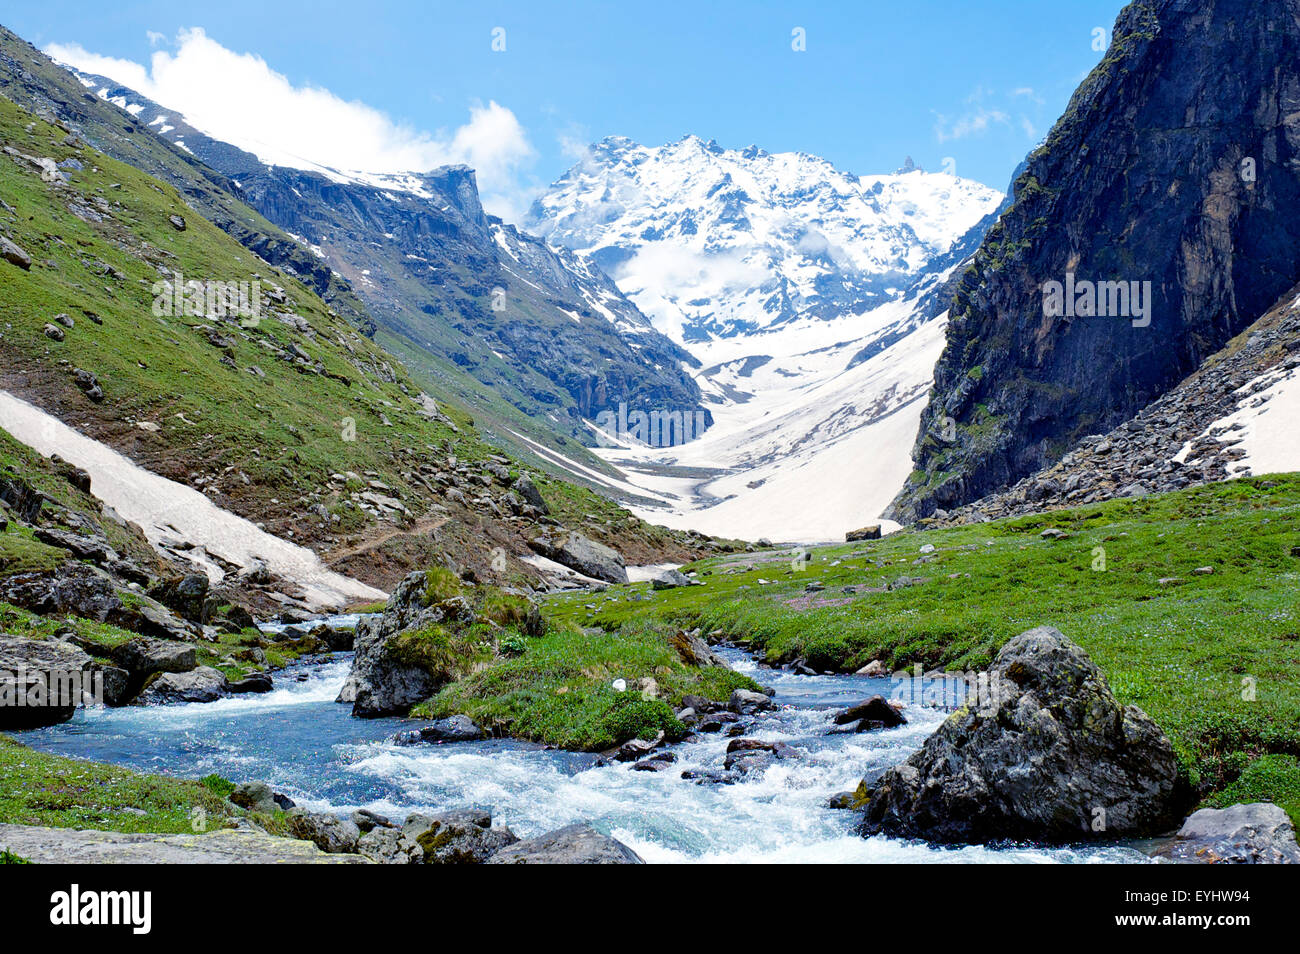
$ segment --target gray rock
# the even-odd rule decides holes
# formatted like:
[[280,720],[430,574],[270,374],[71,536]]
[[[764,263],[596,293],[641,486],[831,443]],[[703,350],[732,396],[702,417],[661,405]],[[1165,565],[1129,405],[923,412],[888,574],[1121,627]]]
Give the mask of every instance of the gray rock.
[[114,648],[111,654],[115,662],[138,680],[142,680],[155,673],[185,673],[194,670],[197,665],[196,649],[192,644],[141,637],[136,637]]
[[297,838],[314,843],[320,850],[330,854],[356,853],[361,835],[359,828],[349,820],[340,819],[332,814],[309,812],[297,807],[288,812],[288,823],[290,832]]
[[4,236],[0,236],[0,258],[25,270],[29,270],[31,266],[31,259],[29,254],[23,249]]
[[465,599],[455,598],[425,607],[422,600],[427,586],[427,575],[421,571],[409,575],[394,589],[381,616],[362,618],[356,629],[354,666],[338,698],[340,702],[352,702],[354,716],[375,717],[406,714],[412,706],[429,698],[454,676],[451,672],[432,671],[393,650],[393,639],[404,631],[426,625],[472,621],[475,614]]
[[498,851],[489,859],[488,864],[643,864],[644,862],[631,848],[616,840],[600,833],[587,824],[574,824],[538,837],[517,842]]
[[0,729],[22,729],[53,725],[68,721],[82,702],[85,691],[95,692],[94,663],[89,655],[71,643],[54,640],[40,640],[0,635]]
[[627,583],[628,579],[623,557],[616,550],[592,540],[574,531],[561,531],[554,535],[544,534],[529,541],[530,547],[547,558],[594,579],[615,583]]
[[66,333],[64,329],[53,323],[46,323],[42,330],[45,337],[56,342],[61,342],[65,340]]
[[524,503],[535,508],[540,515],[548,515],[550,511],[535,483],[528,474],[523,474],[515,482],[512,487],[512,492],[518,495]]
[[354,855],[328,855],[309,842],[274,836],[251,830],[222,830],[200,833],[175,835],[137,834],[0,824],[0,848],[37,863],[58,864],[284,864],[367,863],[367,859]]
[[1297,843],[1294,825],[1285,811],[1273,803],[1235,804],[1223,810],[1208,808],[1202,809],[1189,816],[1172,841],[1153,852],[1154,857],[1180,863],[1207,864],[1300,864],[1300,847]]
[[728,707],[733,713],[742,714],[751,714],[757,711],[775,708],[775,705],[769,697],[764,694],[742,689],[735,689],[731,694],[728,701]]
[[408,745],[426,743],[441,743],[475,741],[483,739],[485,735],[482,729],[467,716],[459,714],[435,722],[416,730],[410,730],[397,734],[393,740],[397,745]]
[[247,675],[242,679],[227,683],[226,691],[232,694],[258,694],[272,691],[274,687],[272,677],[269,673],[261,672],[254,672]]
[[1177,815],[1177,763],[1169,741],[1154,722],[1136,707],[1121,707],[1089,655],[1054,629],[1042,626],[1013,638],[1002,648],[990,670],[989,690],[947,719],[916,754],[888,770],[871,789],[863,830],[943,842],[978,842],[1005,839],[1061,842],[1146,835],[1166,829]]
[[386,827],[375,827],[361,836],[357,846],[358,853],[373,862],[381,864],[411,864],[415,862],[407,848],[400,830]]
[[219,670],[204,666],[185,673],[163,673],[148,684],[136,700],[136,704],[151,705],[181,703],[210,702],[222,697],[227,689],[227,679]]
[[259,782],[240,783],[228,798],[235,805],[254,811],[265,813],[272,813],[278,809],[287,810],[295,807],[294,802],[286,796],[275,792],[266,784]]
[[414,842],[421,850],[420,856],[424,864],[484,864],[500,849],[518,842],[518,838],[508,827],[492,828],[490,813],[472,810],[461,810],[429,816],[412,814],[402,828],[402,837],[407,844]]
[[845,535],[846,542],[857,542],[880,539],[882,534],[880,525],[871,525],[856,530],[850,531]]
[[79,368],[74,370],[73,377],[74,383],[92,402],[97,403],[101,402],[105,396],[95,374]]
[[855,731],[860,732],[874,729],[891,728],[906,724],[906,719],[881,696],[877,695],[861,703],[837,712],[833,718],[835,724],[841,726],[855,724]]
[[661,572],[651,579],[652,589],[657,590],[664,590],[691,585],[692,581],[684,574],[674,569],[669,569]]
[[377,828],[396,829],[397,827],[387,817],[366,809],[360,809],[353,812],[350,819],[363,833],[367,833]]

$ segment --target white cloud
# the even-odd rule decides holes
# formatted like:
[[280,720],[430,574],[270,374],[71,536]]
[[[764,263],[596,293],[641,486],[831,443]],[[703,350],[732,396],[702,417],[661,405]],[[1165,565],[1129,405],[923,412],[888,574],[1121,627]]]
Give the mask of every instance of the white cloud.
[[195,27],[178,33],[175,52],[155,50],[147,67],[134,62],[95,54],[76,44],[50,44],[45,52],[77,70],[106,75],[184,116],[196,128],[253,153],[266,162],[300,168],[327,168],[341,172],[392,173],[425,171],[441,165],[465,163],[476,170],[485,208],[506,218],[517,219],[526,205],[532,185],[521,180],[536,154],[514,112],[495,102],[471,104],[468,122],[454,130],[431,133],[395,121],[386,114],[359,101],[348,101],[321,87],[296,86],[257,54],[232,52]]
[[969,111],[954,120],[941,114],[936,114],[935,134],[940,143],[964,138],[986,132],[994,124],[1006,125],[1010,119],[1009,115],[1003,111],[980,106]]

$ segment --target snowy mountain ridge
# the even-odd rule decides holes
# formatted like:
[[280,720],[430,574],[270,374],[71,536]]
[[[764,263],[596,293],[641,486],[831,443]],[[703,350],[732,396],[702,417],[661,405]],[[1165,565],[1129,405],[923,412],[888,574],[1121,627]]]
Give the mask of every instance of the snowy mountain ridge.
[[602,433],[600,454],[626,475],[614,490],[657,502],[636,511],[654,522],[729,536],[799,541],[827,540],[878,519],[911,470],[910,454],[944,340],[947,282],[977,245],[1005,197],[979,183],[907,167],[892,175],[856,176],[806,153],[769,153],[754,146],[736,151],[690,136],[658,148],[615,137],[602,140],[533,204],[524,227],[601,265],[655,326],[701,362],[694,374],[715,422],[702,437],[678,446],[656,447]]

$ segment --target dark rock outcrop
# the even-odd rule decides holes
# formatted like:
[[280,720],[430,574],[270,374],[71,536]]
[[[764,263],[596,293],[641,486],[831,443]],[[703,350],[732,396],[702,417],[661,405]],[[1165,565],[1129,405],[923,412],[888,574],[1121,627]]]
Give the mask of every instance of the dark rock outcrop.
[[53,725],[68,721],[82,702],[84,692],[93,691],[95,664],[89,655],[70,643],[53,640],[37,640],[0,634],[0,729],[22,729]]
[[431,816],[415,815],[409,816],[401,831],[403,839],[414,842],[421,848],[423,864],[480,864],[486,862],[502,849],[519,842],[518,837],[507,827],[493,828],[490,813],[474,810],[460,810]]
[[[1292,67],[1300,55],[1300,0],[1135,0],[1119,14],[1108,54],[1077,90],[1066,112],[1016,181],[1014,202],[985,238],[952,299],[947,343],[913,454],[917,470],[891,508],[891,517],[908,522],[969,503],[1052,463],[1082,437],[1114,428],[1175,385],[1266,310],[1300,278],[1300,221],[1288,211],[1300,204],[1300,77]],[[1144,314],[1127,317],[1046,317],[1043,285],[1078,281],[1151,283]]]
[[988,691],[948,718],[917,752],[869,785],[863,831],[944,842],[980,842],[1004,839],[1064,842],[1147,835],[1166,830],[1178,815],[1177,763],[1171,745],[1157,725],[1138,708],[1120,706],[1099,669],[1082,649],[1048,626],[1017,635],[1002,648],[989,672]]

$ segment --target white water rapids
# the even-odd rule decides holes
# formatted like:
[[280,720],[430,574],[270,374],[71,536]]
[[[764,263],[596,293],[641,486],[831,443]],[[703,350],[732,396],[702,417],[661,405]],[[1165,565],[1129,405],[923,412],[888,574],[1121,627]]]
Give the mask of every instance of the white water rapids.
[[825,735],[833,709],[877,691],[872,679],[806,676],[757,669],[749,658],[729,651],[734,666],[775,687],[781,710],[759,719],[747,737],[784,741],[801,751],[801,757],[778,762],[734,785],[697,784],[679,777],[686,768],[720,769],[728,738],[709,734],[672,747],[679,760],[665,773],[637,771],[625,762],[596,767],[593,756],[561,752],[507,740],[443,745],[397,746],[388,739],[412,723],[402,720],[359,720],[333,701],[349,669],[350,657],[276,674],[276,689],[267,695],[233,697],[210,704],[83,711],[65,725],[19,734],[24,742],[49,751],[124,764],[138,769],[196,777],[215,771],[237,781],[262,780],[309,808],[345,814],[363,806],[401,820],[407,813],[473,807],[491,811],[495,824],[507,824],[523,838],[586,820],[630,845],[649,862],[1060,863],[1145,861],[1140,853],[1121,846],[1068,848],[944,848],[880,837],[864,839],[853,833],[854,815],[824,807],[831,795],[854,788],[867,771],[903,760],[922,743],[945,715],[939,710],[908,707],[909,724],[899,729],[855,735]]

